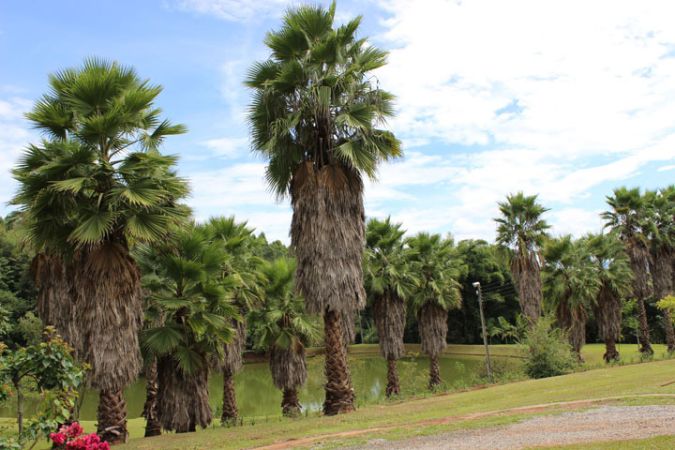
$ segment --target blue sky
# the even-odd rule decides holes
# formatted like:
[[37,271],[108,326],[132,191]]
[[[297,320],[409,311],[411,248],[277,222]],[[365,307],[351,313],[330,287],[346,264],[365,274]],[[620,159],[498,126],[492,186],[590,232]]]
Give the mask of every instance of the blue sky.
[[[406,158],[381,168],[378,182],[366,185],[366,212],[370,217],[391,215],[412,233],[423,230],[453,234],[458,238],[494,238],[496,202],[510,192],[538,193],[550,212],[546,214],[556,233],[598,231],[605,196],[618,184],[656,188],[675,181],[675,29],[672,25],[675,9],[673,2],[492,0],[363,0],[338,2],[338,22],[363,14],[362,32],[375,45],[390,50],[390,64],[376,74],[381,86],[397,95],[398,115],[388,126],[403,140]],[[27,143],[40,139],[22,115],[47,88],[47,74],[61,68],[79,65],[86,56],[101,56],[134,66],[140,74],[165,87],[158,103],[169,119],[186,124],[191,132],[167,141],[164,151],[180,155],[180,174],[190,179],[193,193],[189,201],[198,218],[233,214],[274,238],[287,241],[290,212],[287,202],[276,203],[263,181],[264,162],[249,153],[245,112],[250,95],[241,83],[248,66],[268,55],[262,43],[265,32],[278,26],[284,9],[293,2],[278,0],[194,0],[94,1],[3,0],[0,9],[0,214],[11,210],[6,204],[15,188],[9,172]]]

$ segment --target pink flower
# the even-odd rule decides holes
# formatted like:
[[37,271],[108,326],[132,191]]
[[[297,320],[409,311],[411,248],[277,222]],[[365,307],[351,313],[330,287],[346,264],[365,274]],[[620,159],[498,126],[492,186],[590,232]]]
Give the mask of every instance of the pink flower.
[[62,433],[63,432],[60,432],[56,433],[51,433],[49,436],[52,441],[56,446],[60,446],[64,444],[66,442],[67,438],[66,434]]
[[66,435],[70,438],[75,438],[81,435],[84,431],[81,425],[77,422],[73,422],[65,431]]

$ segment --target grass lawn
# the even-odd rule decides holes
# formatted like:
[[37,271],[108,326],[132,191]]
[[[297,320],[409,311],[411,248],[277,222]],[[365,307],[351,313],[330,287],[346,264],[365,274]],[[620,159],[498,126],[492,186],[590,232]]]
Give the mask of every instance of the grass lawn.
[[[389,402],[363,407],[354,413],[335,417],[311,416],[293,420],[284,418],[248,419],[244,425],[231,428],[214,427],[193,433],[179,435],[167,434],[157,438],[143,439],[144,419],[129,420],[130,442],[118,449],[224,449],[261,446],[287,440],[369,429],[366,434],[326,437],[320,440],[327,447],[364,442],[375,437],[399,438],[450,431],[462,428],[488,426],[512,422],[536,414],[549,413],[563,410],[564,406],[505,411],[510,409],[550,403],[612,398],[603,403],[640,404],[675,403],[675,360],[604,367],[602,360],[603,346],[594,344],[584,347],[587,370],[564,376],[538,380],[521,381],[482,389]],[[448,354],[482,354],[482,347],[453,345],[448,347]],[[639,362],[637,347],[624,345],[621,350],[625,362]],[[352,355],[378,353],[377,345],[357,345],[349,349]],[[513,346],[493,346],[492,353],[497,356],[517,355],[518,349]],[[665,348],[656,345],[656,359],[665,356]],[[82,422],[87,431],[95,431],[95,422]],[[668,395],[673,397],[638,397],[645,394]],[[9,425],[12,419],[0,419],[0,424]],[[416,346],[408,346],[408,352],[417,352]],[[670,441],[655,439],[654,445]],[[604,368],[590,370],[600,365]]]

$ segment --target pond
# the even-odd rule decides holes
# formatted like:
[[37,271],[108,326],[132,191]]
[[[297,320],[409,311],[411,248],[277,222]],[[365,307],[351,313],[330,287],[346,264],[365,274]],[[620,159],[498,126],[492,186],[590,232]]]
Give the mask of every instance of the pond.
[[[281,392],[273,386],[268,365],[264,363],[253,363],[245,365],[242,371],[235,377],[237,401],[241,416],[245,417],[280,416]],[[358,405],[378,402],[384,399],[386,384],[386,363],[382,358],[374,356],[356,356],[349,359]],[[477,384],[484,365],[483,357],[459,356],[443,356],[440,361],[441,371],[445,389],[459,388]],[[398,364],[402,394],[413,394],[425,392],[428,379],[428,359],[422,357],[401,359]],[[317,356],[308,359],[309,380],[300,392],[300,399],[304,409],[312,412],[321,410],[324,395],[323,386],[323,357]],[[145,382],[141,379],[127,388],[125,394],[127,402],[129,418],[140,417],[145,399]],[[215,374],[209,380],[210,398],[215,417],[219,417],[220,406],[222,401],[222,376]],[[85,394],[80,417],[83,420],[96,420],[97,392],[91,391]],[[0,407],[0,417],[14,417],[16,412],[12,401]],[[26,411],[29,415],[33,413],[37,404],[37,400],[28,398],[26,402]]]

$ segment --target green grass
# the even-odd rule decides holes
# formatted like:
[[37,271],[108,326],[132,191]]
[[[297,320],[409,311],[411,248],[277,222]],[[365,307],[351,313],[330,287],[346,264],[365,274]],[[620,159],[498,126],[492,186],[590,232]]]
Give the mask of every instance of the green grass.
[[[652,438],[621,441],[619,446],[623,450],[639,450],[662,449],[671,449],[675,448],[675,436],[658,436]],[[549,449],[582,450],[614,450],[618,448],[619,444],[617,441],[609,441],[605,442],[599,442],[586,444],[566,446],[556,447],[545,447]]]

